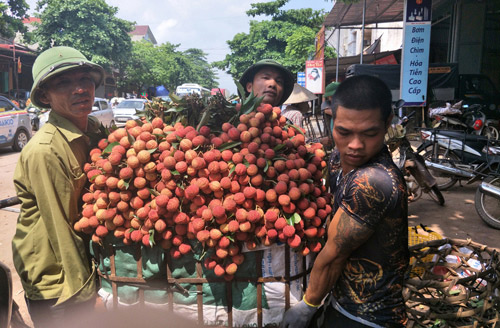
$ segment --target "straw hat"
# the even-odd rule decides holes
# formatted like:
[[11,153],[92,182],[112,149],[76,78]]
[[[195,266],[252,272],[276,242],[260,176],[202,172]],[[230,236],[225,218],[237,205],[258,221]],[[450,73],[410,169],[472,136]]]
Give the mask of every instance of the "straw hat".
[[288,98],[284,103],[285,104],[293,104],[305,102],[310,101],[317,99],[317,96],[313,93],[312,92],[296,83],[295,83],[291,94]]

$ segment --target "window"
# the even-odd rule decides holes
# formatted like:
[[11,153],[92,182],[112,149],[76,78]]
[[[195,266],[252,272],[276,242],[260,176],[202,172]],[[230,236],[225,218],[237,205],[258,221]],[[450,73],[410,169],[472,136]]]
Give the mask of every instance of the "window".
[[4,112],[9,111],[13,109],[13,106],[8,102],[4,100],[0,100],[0,112]]

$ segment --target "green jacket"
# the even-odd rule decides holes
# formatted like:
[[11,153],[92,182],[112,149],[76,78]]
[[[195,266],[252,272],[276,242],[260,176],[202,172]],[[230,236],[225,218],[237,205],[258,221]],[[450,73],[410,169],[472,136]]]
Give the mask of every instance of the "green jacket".
[[[88,242],[73,230],[73,224],[79,218],[81,194],[86,182],[86,176],[82,169],[89,153],[89,138],[68,120],[52,111],[47,122],[34,136],[22,151],[14,175],[14,183],[17,194],[22,202],[15,235],[12,241],[14,264],[19,275],[27,298],[34,300],[58,299],[56,305],[70,300],[75,303],[89,300],[96,295],[96,269],[90,262],[86,246]],[[99,122],[93,117],[89,116],[88,132],[97,130]]]

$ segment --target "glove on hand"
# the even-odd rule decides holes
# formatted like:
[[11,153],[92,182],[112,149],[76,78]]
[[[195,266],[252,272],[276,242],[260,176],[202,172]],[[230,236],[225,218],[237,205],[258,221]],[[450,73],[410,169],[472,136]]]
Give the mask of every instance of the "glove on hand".
[[303,328],[308,326],[309,322],[318,309],[318,307],[313,307],[308,305],[302,300],[285,312],[282,322],[280,326],[282,328]]

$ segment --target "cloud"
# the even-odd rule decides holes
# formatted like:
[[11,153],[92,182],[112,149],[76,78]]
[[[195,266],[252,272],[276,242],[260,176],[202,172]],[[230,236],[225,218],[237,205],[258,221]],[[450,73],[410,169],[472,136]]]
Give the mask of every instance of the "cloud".
[[173,30],[178,24],[179,22],[175,19],[169,19],[161,21],[156,27],[153,33],[159,44],[164,43],[169,40],[168,39],[170,34],[174,33]]

